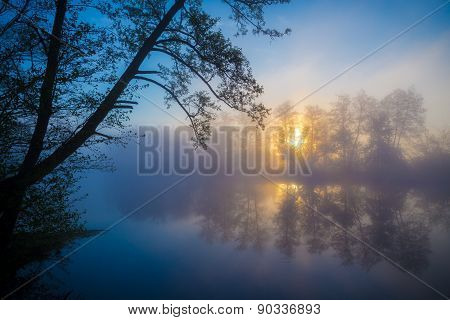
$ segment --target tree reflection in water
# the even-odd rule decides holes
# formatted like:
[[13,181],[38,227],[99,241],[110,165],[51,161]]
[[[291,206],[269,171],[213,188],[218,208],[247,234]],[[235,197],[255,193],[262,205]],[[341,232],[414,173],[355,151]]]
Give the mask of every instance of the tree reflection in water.
[[327,250],[332,250],[340,259],[344,265],[358,264],[368,270],[384,258],[353,238],[350,234],[341,230],[318,214],[317,211],[329,218],[395,261],[407,270],[420,274],[428,266],[427,256],[430,252],[429,234],[433,225],[443,225],[447,228],[450,215],[448,209],[448,197],[427,201],[429,195],[419,190],[382,186],[342,185],[307,185],[279,183],[278,186],[231,181],[225,182],[217,180],[200,187],[191,212],[198,218],[202,237],[210,242],[222,242],[233,243],[237,249],[253,249],[262,250],[268,246],[273,245],[284,255],[289,258],[294,257],[298,247],[303,246],[312,254],[320,254]]

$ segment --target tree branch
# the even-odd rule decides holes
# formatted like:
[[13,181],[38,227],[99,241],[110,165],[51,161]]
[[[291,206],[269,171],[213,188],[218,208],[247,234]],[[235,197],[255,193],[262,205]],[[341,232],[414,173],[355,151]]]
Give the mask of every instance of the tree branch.
[[138,102],[126,100],[117,100],[116,103],[121,103],[132,104],[137,105],[138,103]]
[[115,107],[114,105],[114,109],[128,109],[132,110],[134,107],[130,105],[116,105]]
[[184,65],[192,71],[208,88],[211,92],[217,99],[221,101],[229,107],[236,110],[237,108],[228,103],[227,101],[218,95],[218,94],[210,84],[194,67],[190,65],[180,57],[166,48],[162,49],[158,48],[153,48],[152,52],[153,51],[164,53],[170,56]]
[[38,37],[39,41],[41,44],[46,55],[48,55],[48,51],[47,44],[46,45],[45,40],[40,33],[38,28],[37,28],[33,25],[31,25],[32,28],[35,32]]
[[155,80],[140,76],[136,76],[133,78],[140,80],[142,80],[150,82],[160,87],[170,94],[171,96],[182,109],[186,114],[191,123],[192,127],[197,138],[199,137],[196,127],[196,126],[193,120],[195,116],[191,114],[190,113],[181,102],[173,91],[168,88],[162,84],[156,81]]
[[32,184],[38,181],[49,173],[70,156],[90,138],[95,132],[97,127],[114,107],[118,99],[138,71],[142,63],[154,47],[156,42],[171,22],[179,10],[183,7],[185,0],[177,0],[165,14],[163,18],[158,24],[150,35],[144,42],[124,72],[104,99],[99,106],[86,121],[79,131],[77,132],[58,148],[50,155],[39,163],[25,176],[20,177],[19,182],[28,185]]
[[161,74],[161,72],[159,71],[137,71],[136,74]]
[[196,42],[197,42],[197,39],[191,34],[182,30],[178,29],[171,28],[167,28],[166,31],[171,32],[179,33],[191,38],[193,40]]
[[59,63],[59,57],[61,45],[59,38],[61,37],[67,6],[67,0],[58,0],[57,3],[56,12],[53,24],[52,35],[49,46],[46,70],[40,91],[40,95],[37,121],[30,143],[27,153],[19,170],[19,174],[24,175],[35,165],[38,160],[42,150],[44,140],[52,112],[53,96],[56,80],[56,76]]
[[110,139],[108,140],[116,139],[116,137],[110,136],[96,131],[94,134],[105,138]]
[[5,0],[0,0],[4,3],[4,7],[10,6],[12,8],[17,11],[17,14],[7,23],[5,25],[0,32],[0,37],[4,35],[9,28],[11,28],[14,24],[16,22],[24,15],[27,8],[30,2],[30,0],[26,0],[24,4],[20,10]]

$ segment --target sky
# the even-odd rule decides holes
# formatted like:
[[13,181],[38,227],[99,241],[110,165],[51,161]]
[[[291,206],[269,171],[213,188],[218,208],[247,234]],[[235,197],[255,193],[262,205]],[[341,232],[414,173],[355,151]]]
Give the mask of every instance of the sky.
[[[261,99],[266,105],[273,108],[286,102],[295,103],[336,75],[447,1],[441,0],[418,0],[414,1],[384,0],[370,1],[294,0],[287,4],[272,7],[266,12],[267,26],[281,29],[292,28],[292,34],[281,39],[272,40],[266,37],[249,35],[236,38],[232,36],[236,30],[231,21],[227,19],[229,12],[221,0],[205,1],[205,8],[210,13],[221,17],[220,27],[244,53],[250,61],[256,78],[265,87],[265,92]],[[298,105],[296,110],[301,111],[306,105],[317,104],[327,108],[338,94],[356,95],[360,90],[365,90],[367,94],[380,98],[397,88],[407,89],[413,86],[424,98],[424,105],[427,110],[427,123],[429,127],[439,129],[450,125],[450,3],[441,10],[327,86]],[[140,124],[160,124],[175,121],[150,103],[142,101],[149,108],[143,108],[133,116],[133,122]],[[154,89],[142,93],[151,98],[157,105],[163,106],[162,93]],[[178,118],[183,119],[182,113],[178,110],[168,110]]]

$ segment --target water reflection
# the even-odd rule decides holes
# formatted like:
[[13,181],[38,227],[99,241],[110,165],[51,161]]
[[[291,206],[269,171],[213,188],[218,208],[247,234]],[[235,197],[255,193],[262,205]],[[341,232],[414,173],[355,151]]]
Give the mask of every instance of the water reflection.
[[429,200],[430,190],[406,189],[401,187],[369,185],[313,185],[282,181],[275,184],[256,177],[196,177],[177,192],[175,204],[162,200],[157,209],[153,208],[138,218],[178,219],[190,217],[200,228],[200,236],[209,243],[231,243],[236,249],[261,251],[273,246],[287,258],[294,257],[299,246],[304,246],[310,254],[320,254],[330,249],[339,257],[342,264],[347,265],[357,264],[369,270],[384,258],[356,240],[348,233],[340,229],[322,217],[319,212],[382,252],[408,270],[420,274],[428,265],[427,257],[430,252],[430,242],[429,235],[433,227],[444,225],[447,229],[450,216],[447,195],[432,193],[437,199]]
[[[428,188],[409,188],[391,185],[358,184],[302,184],[297,181],[278,180],[273,183],[259,177],[219,176],[215,177],[192,176],[166,194],[156,200],[114,230],[91,244],[41,279],[39,286],[20,293],[20,297],[51,296],[40,292],[46,287],[54,297],[118,299],[327,299],[363,298],[370,299],[441,298],[435,293],[385,261],[381,256],[328,221],[332,220],[446,294],[450,294],[449,261],[446,255],[449,247],[449,193]],[[122,180],[116,175],[98,185],[92,187],[100,191],[105,185],[104,195],[96,200],[104,210],[96,210],[97,216],[90,216],[91,221],[114,214],[110,209],[120,208],[108,221],[116,220],[176,181],[180,177],[131,177],[125,172]],[[123,196],[124,186],[134,186],[127,191],[127,197]]]
[[223,242],[230,241],[235,242],[238,249],[243,249],[252,248],[258,250],[262,250],[265,246],[268,240],[269,234],[269,225],[263,205],[259,201],[261,196],[255,188],[251,188],[249,183],[238,185],[234,185],[228,180],[226,184],[222,181],[217,180],[209,184],[203,184],[197,196],[191,213],[199,217],[199,224],[201,227],[201,235],[206,241],[211,242],[219,241]]

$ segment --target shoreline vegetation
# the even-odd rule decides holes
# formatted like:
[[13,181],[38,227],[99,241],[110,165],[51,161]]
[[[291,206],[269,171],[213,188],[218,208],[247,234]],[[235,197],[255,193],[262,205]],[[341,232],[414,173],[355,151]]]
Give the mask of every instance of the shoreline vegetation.
[[50,259],[60,259],[62,250],[70,246],[76,241],[84,238],[88,238],[96,235],[103,230],[87,230],[82,229],[65,232],[52,233],[46,232],[20,232],[14,233],[10,248],[3,256],[4,260],[0,268],[0,286],[2,290],[0,293],[2,297],[33,276],[34,272],[26,276],[20,275],[21,271],[33,264],[39,264]]

